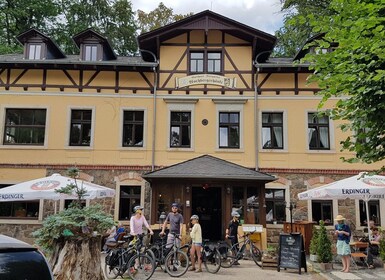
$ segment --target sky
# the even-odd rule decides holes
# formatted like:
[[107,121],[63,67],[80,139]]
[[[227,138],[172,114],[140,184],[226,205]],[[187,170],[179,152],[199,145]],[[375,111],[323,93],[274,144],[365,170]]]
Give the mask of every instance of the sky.
[[149,12],[157,8],[160,2],[163,2],[165,6],[173,9],[174,14],[185,14],[192,12],[195,14],[205,10],[211,10],[214,12],[264,32],[274,35],[274,32],[280,28],[283,24],[282,21],[283,15],[280,11],[280,0],[165,0],[161,1],[149,0],[131,0],[134,11],[139,9],[145,12]]

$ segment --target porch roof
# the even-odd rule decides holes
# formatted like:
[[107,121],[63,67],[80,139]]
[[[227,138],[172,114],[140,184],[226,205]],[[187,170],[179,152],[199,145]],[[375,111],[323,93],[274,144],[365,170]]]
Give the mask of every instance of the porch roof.
[[193,179],[232,180],[255,181],[259,181],[268,182],[276,180],[275,176],[253,170],[209,155],[202,155],[202,156],[185,161],[177,164],[144,174],[142,177],[150,182],[153,179]]

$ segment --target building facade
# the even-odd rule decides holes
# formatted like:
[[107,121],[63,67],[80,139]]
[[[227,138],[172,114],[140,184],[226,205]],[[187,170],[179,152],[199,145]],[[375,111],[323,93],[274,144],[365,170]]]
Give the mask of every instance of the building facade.
[[[238,210],[245,224],[261,224],[268,234],[269,241],[276,242],[285,222],[290,221],[289,204],[294,202],[293,218],[314,221],[324,220],[331,224],[336,214],[344,214],[359,228],[365,224],[362,202],[349,200],[313,201],[297,201],[297,193],[370,169],[378,168],[381,164],[368,166],[344,163],[339,158],[353,156],[341,151],[339,143],[346,135],[339,130],[338,123],[316,114],[319,100],[317,85],[309,85],[306,81],[310,73],[308,65],[293,63],[303,56],[304,52],[291,59],[269,58],[276,42],[276,37],[210,11],[205,11],[137,37],[141,56],[117,57],[105,37],[89,29],[72,37],[80,50],[79,55],[67,55],[48,37],[33,28],[17,37],[24,47],[24,54],[0,55],[0,188],[56,173],[64,174],[67,167],[76,166],[81,170],[80,178],[116,189],[116,198],[99,200],[116,219],[128,224],[134,205],[145,205],[145,213],[154,227],[158,227],[160,213],[169,211],[172,202],[178,202],[186,219],[193,214],[200,215],[205,237],[213,239],[222,239],[232,210]],[[0,228],[2,232],[30,241],[30,232],[39,227],[44,217],[54,212],[54,204],[50,201],[9,202],[1,200],[0,205]],[[377,224],[385,224],[385,217],[380,215],[385,206],[382,201],[372,201],[370,207],[370,214]],[[332,100],[325,106],[330,108],[336,100]],[[68,204],[61,200],[60,210]]]

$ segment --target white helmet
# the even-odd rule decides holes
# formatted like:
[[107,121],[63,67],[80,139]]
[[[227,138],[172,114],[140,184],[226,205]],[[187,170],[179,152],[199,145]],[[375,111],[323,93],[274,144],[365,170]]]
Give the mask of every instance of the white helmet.
[[237,211],[232,211],[231,216],[234,217],[238,217],[239,219],[240,215]]
[[195,215],[195,214],[191,216],[190,220],[195,219],[195,220],[199,220],[199,219],[198,215]]
[[133,210],[135,214],[138,210],[143,210],[144,208],[142,206],[138,205],[139,206],[135,206]]

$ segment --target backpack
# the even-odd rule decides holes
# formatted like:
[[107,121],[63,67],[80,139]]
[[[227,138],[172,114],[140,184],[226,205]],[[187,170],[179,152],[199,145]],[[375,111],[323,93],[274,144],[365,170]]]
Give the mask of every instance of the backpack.
[[113,267],[117,266],[119,263],[119,254],[118,250],[111,250],[107,255],[105,259],[105,263],[110,266]]

